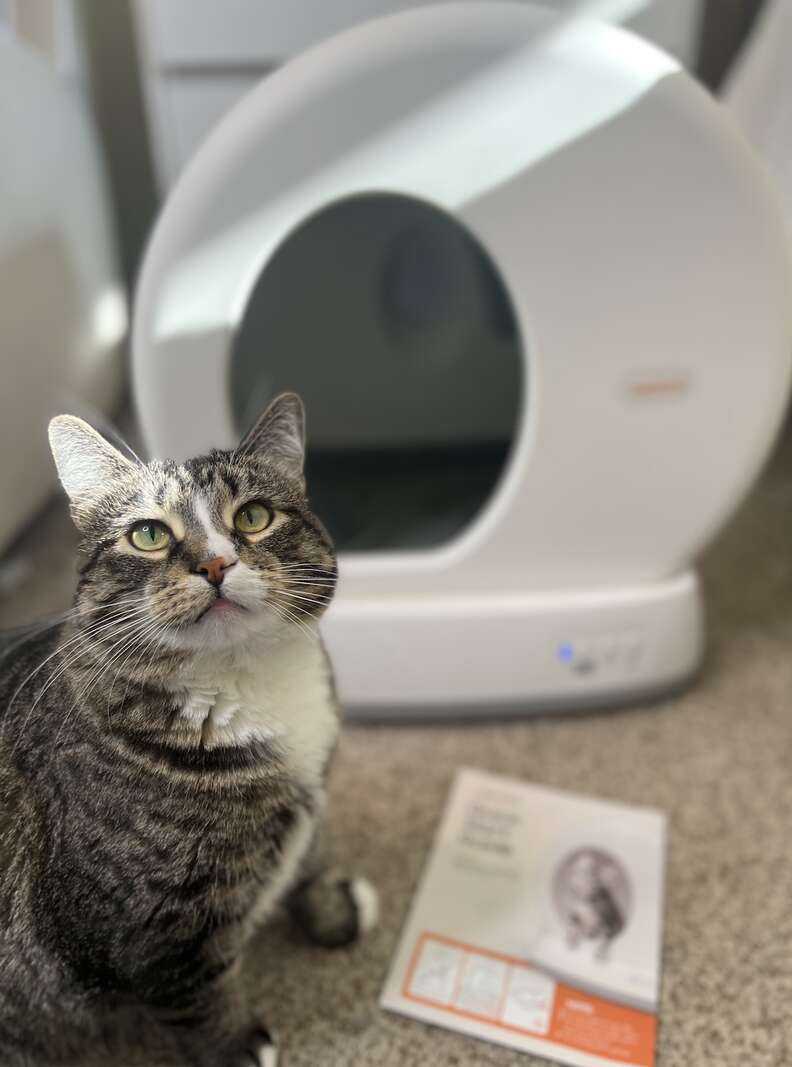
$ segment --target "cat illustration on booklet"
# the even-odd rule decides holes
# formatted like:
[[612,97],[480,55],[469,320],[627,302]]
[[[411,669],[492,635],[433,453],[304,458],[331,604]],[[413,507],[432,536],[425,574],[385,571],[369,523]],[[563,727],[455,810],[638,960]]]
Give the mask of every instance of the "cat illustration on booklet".
[[564,925],[567,944],[573,949],[583,940],[596,943],[595,956],[603,962],[607,960],[611,942],[622,933],[627,922],[631,895],[628,875],[624,867],[612,854],[596,848],[580,848],[564,858],[557,868],[554,879],[554,897],[558,911]]
[[263,1009],[242,978],[245,954],[257,929],[282,903],[310,941],[329,948],[349,944],[376,922],[377,898],[369,883],[331,869],[322,840],[326,774],[340,725],[332,672],[316,626],[334,591],[338,569],[330,537],[308,506],[303,475],[304,415],[298,396],[279,396],[233,451],[214,451],[181,464],[128,458],[81,420],[61,415],[50,424],[51,450],[81,538],[81,562],[73,609],[54,622],[0,636],[0,1003],[1,1067],[133,1067],[273,1067],[278,1055]]

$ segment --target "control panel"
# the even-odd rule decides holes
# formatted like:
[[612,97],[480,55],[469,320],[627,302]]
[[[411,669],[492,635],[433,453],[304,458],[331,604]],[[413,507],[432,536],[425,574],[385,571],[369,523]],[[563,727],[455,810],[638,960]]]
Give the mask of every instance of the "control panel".
[[555,657],[563,669],[572,674],[582,677],[610,673],[622,675],[639,672],[644,654],[645,644],[643,635],[636,630],[583,635],[559,642],[555,649]]

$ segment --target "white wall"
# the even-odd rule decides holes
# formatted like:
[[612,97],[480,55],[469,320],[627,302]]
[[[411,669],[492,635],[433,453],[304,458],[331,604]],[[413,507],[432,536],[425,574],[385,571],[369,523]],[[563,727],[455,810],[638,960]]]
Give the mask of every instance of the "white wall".
[[82,91],[86,91],[87,81],[82,45],[77,27],[73,0],[0,0],[0,25],[9,30],[17,39],[31,47],[46,58],[56,72],[66,83],[75,85]]
[[[308,46],[354,23],[390,12],[421,5],[432,0],[219,0],[134,0],[155,163],[162,192],[169,187],[203,138],[224,113],[267,72]],[[690,67],[695,58],[702,0],[541,0],[541,4],[567,13],[584,6],[622,22],[661,45]]]

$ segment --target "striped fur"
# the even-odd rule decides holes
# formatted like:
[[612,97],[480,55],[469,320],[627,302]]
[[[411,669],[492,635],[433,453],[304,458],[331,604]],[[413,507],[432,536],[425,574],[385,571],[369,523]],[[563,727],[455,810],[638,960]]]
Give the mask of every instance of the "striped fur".
[[[346,941],[360,933],[346,879],[331,879],[316,859],[326,768],[337,735],[337,712],[330,668],[315,629],[333,590],[337,568],[329,536],[309,510],[301,474],[302,409],[295,397],[277,400],[234,453],[216,452],[186,463],[132,463],[75,420],[57,420],[52,446],[82,539],[82,562],[73,611],[58,625],[7,639],[0,656],[0,1061],[4,1066],[96,1063],[232,1065],[260,1044],[263,1022],[236,986],[237,966],[251,933],[281,900],[295,900],[293,911],[307,932],[321,927],[326,943]],[[133,523],[154,518],[171,528],[175,539],[164,554],[137,552],[127,537]],[[273,516],[269,533],[255,542],[234,530],[234,511],[250,499],[264,501]],[[236,608],[217,611],[218,590],[196,569],[203,560],[220,555],[233,561],[219,590]],[[338,917],[328,936],[321,912]]]

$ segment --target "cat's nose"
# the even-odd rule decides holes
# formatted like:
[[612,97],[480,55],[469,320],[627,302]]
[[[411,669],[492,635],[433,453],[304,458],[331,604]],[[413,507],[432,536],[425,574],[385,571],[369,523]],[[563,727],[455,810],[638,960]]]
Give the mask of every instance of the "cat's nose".
[[219,587],[224,580],[225,572],[235,565],[236,560],[226,560],[223,556],[219,556],[199,564],[196,569],[198,573],[203,574],[212,585]]

